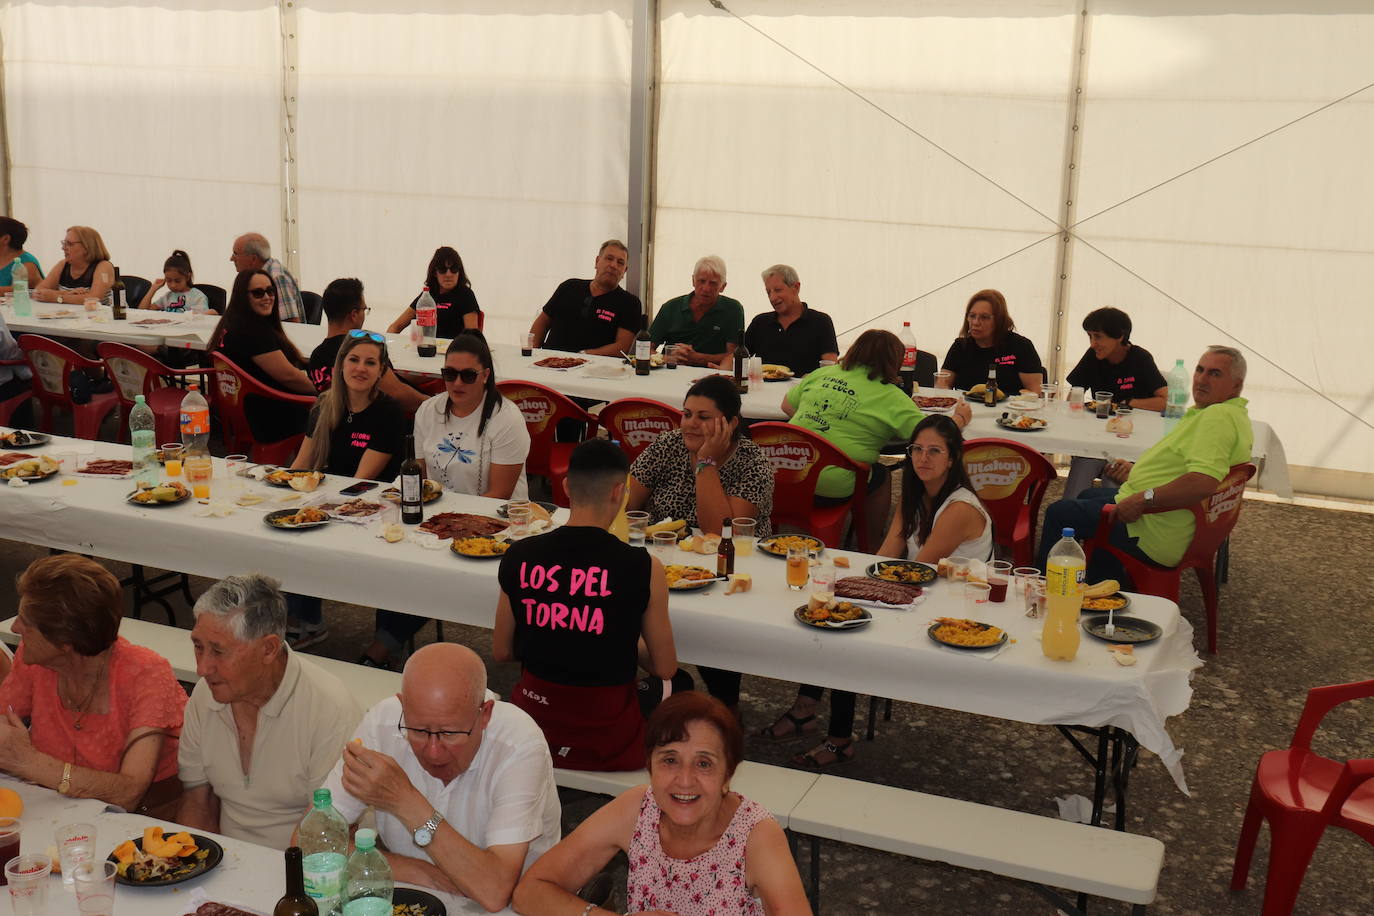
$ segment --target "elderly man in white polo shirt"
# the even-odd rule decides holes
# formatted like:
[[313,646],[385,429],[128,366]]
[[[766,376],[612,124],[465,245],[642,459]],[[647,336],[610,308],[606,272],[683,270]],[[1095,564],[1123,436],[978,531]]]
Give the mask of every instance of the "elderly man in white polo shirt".
[[285,643],[286,603],[275,579],[257,574],[227,577],[211,586],[195,603],[195,626],[191,632],[200,680],[186,706],[178,756],[179,774],[184,787],[177,822],[279,849],[286,848],[301,814],[303,801],[324,782],[361,715],[361,709],[340,680],[290,650]]
[[355,822],[369,804],[377,810],[377,825],[396,881],[425,885],[471,898],[491,912],[505,908],[524,869],[560,839],[560,808],[546,739],[528,714],[487,691],[484,663],[468,648],[450,643],[434,643],[413,654],[404,668],[401,693],[372,707],[357,729],[358,742],[350,742],[327,782],[336,807],[348,822]]

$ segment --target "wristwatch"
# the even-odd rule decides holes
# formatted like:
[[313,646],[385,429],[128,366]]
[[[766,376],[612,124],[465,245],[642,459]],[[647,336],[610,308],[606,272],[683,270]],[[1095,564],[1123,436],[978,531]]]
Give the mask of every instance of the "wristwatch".
[[413,840],[416,846],[423,848],[428,846],[432,841],[435,831],[444,818],[443,814],[436,809],[428,819],[413,831]]
[[1149,488],[1144,491],[1143,496],[1145,506],[1152,507],[1154,502],[1155,494],[1154,488]]

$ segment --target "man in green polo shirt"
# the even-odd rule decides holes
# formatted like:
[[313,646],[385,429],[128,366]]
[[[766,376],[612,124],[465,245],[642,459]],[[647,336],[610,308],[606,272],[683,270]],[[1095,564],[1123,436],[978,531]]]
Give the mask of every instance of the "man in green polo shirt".
[[668,301],[659,308],[650,329],[651,340],[655,348],[664,344],[675,344],[678,362],[696,366],[717,365],[732,357],[737,341],[744,328],[743,308],[737,300],[721,295],[726,287],[726,267],[723,259],[713,254],[697,260],[692,277],[693,292]]
[[[1074,529],[1076,537],[1085,540],[1094,536],[1102,505],[1115,501],[1118,509],[1110,543],[1130,554],[1170,568],[1180,562],[1192,539],[1196,523],[1189,509],[1213,493],[1232,466],[1251,460],[1253,435],[1246,399],[1239,396],[1247,373],[1243,353],[1231,347],[1212,346],[1199,358],[1192,381],[1194,404],[1175,428],[1147,450],[1134,465],[1120,460],[1108,467],[1108,475],[1123,482],[1119,490],[1100,488],[1084,491],[1078,499],[1059,501],[1047,509],[1038,562],[1042,570],[1049,552],[1066,526]],[[1088,576],[1094,580],[1119,573],[1119,564],[1104,552],[1097,553]],[[1172,511],[1145,514],[1145,509],[1167,509]]]

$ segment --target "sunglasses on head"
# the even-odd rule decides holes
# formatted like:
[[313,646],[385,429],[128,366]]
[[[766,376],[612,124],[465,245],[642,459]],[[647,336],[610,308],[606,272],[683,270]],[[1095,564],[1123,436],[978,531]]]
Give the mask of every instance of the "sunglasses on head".
[[348,332],[349,337],[355,339],[367,339],[379,344],[385,344],[385,337],[379,333],[367,331],[362,329],[353,329]]
[[253,298],[262,298],[275,297],[275,290],[271,287],[261,287],[257,288],[248,288],[248,295]]
[[460,370],[445,366],[441,368],[440,372],[441,376],[446,383],[452,383],[460,379],[465,384],[473,384],[479,378],[480,370],[472,369],[469,368]]

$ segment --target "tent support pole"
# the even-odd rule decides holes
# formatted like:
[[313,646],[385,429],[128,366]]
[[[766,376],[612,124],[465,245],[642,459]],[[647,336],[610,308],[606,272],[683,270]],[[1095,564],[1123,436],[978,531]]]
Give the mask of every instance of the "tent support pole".
[[296,128],[298,108],[299,66],[298,20],[296,0],[278,0],[282,65],[281,84],[282,104],[281,113],[282,201],[282,220],[281,253],[276,255],[293,276],[300,277],[298,216],[296,197],[298,181]]
[[1065,377],[1072,365],[1066,365],[1064,350],[1069,329],[1066,320],[1069,305],[1067,299],[1073,252],[1073,234],[1068,228],[1073,225],[1078,183],[1078,167],[1081,157],[1083,103],[1085,92],[1084,84],[1089,44],[1089,23],[1088,0],[1082,0],[1075,23],[1074,58],[1071,77],[1064,165],[1061,181],[1061,201],[1058,217],[1061,229],[1054,285],[1050,338],[1052,349],[1045,362],[1051,382]]
[[657,120],[658,52],[659,0],[635,0],[632,25],[632,52],[630,88],[629,173],[626,243],[629,247],[630,260],[625,283],[626,289],[638,295],[645,304],[646,314],[651,314],[653,210],[654,204],[654,154]]

